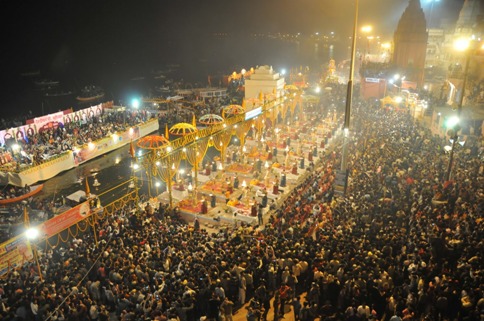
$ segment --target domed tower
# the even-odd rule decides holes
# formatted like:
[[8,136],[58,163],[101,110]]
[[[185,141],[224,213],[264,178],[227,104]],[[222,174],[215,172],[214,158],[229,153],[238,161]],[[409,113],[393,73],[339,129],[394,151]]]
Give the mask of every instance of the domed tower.
[[409,4],[400,19],[396,30],[394,34],[394,42],[393,63],[405,76],[408,81],[415,82],[419,88],[423,85],[424,77],[424,71],[428,34],[426,26],[426,22],[425,15],[419,0],[410,0]]
[[456,24],[455,33],[455,37],[469,37],[473,35],[477,36],[481,36],[483,27],[483,17],[484,5],[482,5],[481,0],[465,0],[464,4],[459,14],[459,17]]

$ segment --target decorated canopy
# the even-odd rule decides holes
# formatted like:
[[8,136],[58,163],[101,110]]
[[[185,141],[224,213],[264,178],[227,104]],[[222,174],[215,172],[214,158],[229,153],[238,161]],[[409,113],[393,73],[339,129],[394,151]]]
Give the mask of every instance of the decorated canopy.
[[179,123],[174,125],[169,129],[169,133],[173,135],[182,136],[189,134],[190,134],[197,131],[197,128],[191,124],[187,123]]
[[137,146],[144,149],[157,149],[165,147],[169,145],[171,143],[164,136],[158,135],[154,135],[150,136],[146,136],[142,138],[138,139]]
[[245,110],[242,106],[238,105],[229,105],[222,108],[222,117],[225,118],[240,114],[242,114],[246,111]]
[[300,90],[297,86],[293,85],[287,85],[283,88],[285,88],[285,90],[292,91],[298,91]]
[[199,122],[200,124],[209,125],[213,125],[218,124],[223,122],[224,120],[221,116],[214,114],[208,114],[204,115],[199,118]]

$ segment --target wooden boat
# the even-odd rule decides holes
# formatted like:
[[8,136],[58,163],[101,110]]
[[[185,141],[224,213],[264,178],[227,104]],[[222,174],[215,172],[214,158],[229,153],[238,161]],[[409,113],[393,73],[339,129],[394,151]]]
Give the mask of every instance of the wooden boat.
[[104,97],[104,93],[101,93],[94,96],[86,97],[82,97],[80,96],[76,97],[77,100],[82,102],[86,102],[96,100]]
[[3,199],[0,200],[0,205],[5,205],[15,203],[21,201],[30,197],[33,196],[38,193],[42,190],[44,185],[42,184],[38,184],[40,185],[35,185],[31,186],[30,192],[27,193],[13,198]]

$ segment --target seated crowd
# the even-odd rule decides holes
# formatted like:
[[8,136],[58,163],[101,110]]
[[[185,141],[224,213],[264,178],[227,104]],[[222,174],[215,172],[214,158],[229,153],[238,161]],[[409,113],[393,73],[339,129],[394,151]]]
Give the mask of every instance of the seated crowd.
[[[230,319],[232,312],[229,301],[237,308],[248,302],[247,320],[277,320],[285,314],[287,305],[292,305],[297,321],[325,320],[479,320],[484,312],[482,267],[483,239],[482,217],[484,212],[483,165],[474,152],[479,150],[481,141],[468,142],[478,147],[469,153],[458,150],[452,182],[443,182],[448,156],[441,147],[441,142],[404,113],[396,113],[361,104],[356,110],[355,135],[348,162],[351,173],[346,198],[334,197],[334,169],[340,166],[340,150],[329,151],[304,177],[274,211],[263,229],[250,226],[226,228],[214,233],[187,225],[174,210],[161,203],[156,211],[126,205],[113,215],[97,221],[97,245],[90,233],[42,252],[40,260],[42,281],[34,263],[7,275],[0,287],[2,320],[108,320],[113,313],[121,320],[176,320],[185,321]],[[299,302],[300,294],[305,294],[304,302]],[[436,201],[437,192],[445,196]]]

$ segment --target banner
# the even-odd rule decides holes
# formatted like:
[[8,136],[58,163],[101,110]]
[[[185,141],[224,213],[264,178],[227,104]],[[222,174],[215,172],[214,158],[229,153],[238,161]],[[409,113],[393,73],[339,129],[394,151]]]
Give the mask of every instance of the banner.
[[86,201],[75,207],[70,209],[63,213],[54,217],[43,223],[39,226],[40,234],[44,237],[50,237],[59,233],[82,220],[83,220],[90,215],[90,207],[88,202]]
[[61,112],[58,112],[51,114],[39,117],[34,118],[34,123],[38,131],[42,131],[42,129],[45,129],[54,127],[58,126],[58,123],[63,123],[63,118],[64,114],[61,110]]
[[24,264],[24,263],[33,259],[33,255],[30,243],[24,234],[21,234],[0,245],[0,275],[7,273],[10,269],[18,267]]

